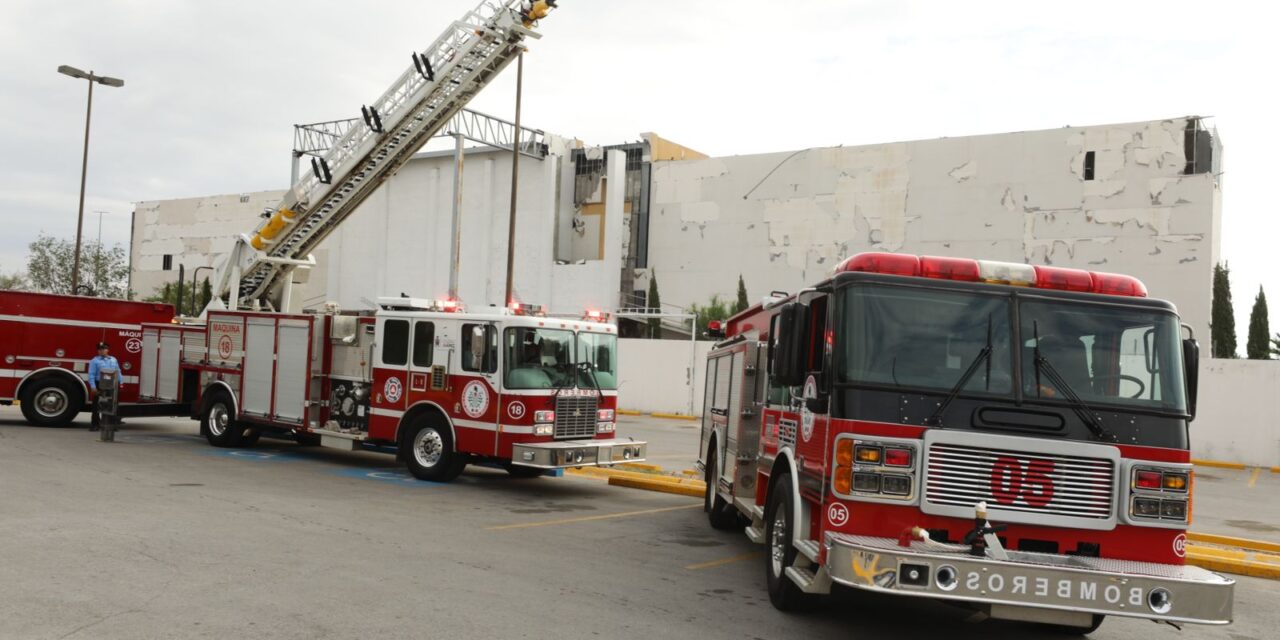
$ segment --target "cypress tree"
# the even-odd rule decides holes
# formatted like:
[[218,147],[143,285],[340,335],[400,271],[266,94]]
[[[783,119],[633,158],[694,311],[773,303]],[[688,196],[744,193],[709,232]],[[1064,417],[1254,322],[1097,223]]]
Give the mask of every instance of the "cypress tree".
[[1248,336],[1246,346],[1246,354],[1249,359],[1264,360],[1270,359],[1269,328],[1268,311],[1264,292],[1261,285],[1250,315]]
[[1211,355],[1215,358],[1235,358],[1237,345],[1234,316],[1229,281],[1229,267],[1225,262],[1214,267],[1212,304],[1211,309]]
[[[647,308],[654,312],[661,312],[661,302],[656,277],[656,273],[651,272],[647,298]],[[661,337],[661,321],[658,317],[648,320],[651,339],[656,339]]]
[[737,298],[733,311],[734,315],[747,309],[750,305],[747,293],[742,275],[740,274],[738,283]]

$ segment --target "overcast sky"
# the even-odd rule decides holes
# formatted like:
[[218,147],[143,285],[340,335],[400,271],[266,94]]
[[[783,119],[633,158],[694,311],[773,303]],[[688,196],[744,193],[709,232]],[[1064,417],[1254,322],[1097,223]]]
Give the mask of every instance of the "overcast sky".
[[[1212,116],[1225,144],[1222,256],[1231,263],[1241,353],[1253,298],[1262,282],[1273,295],[1273,332],[1280,329],[1280,269],[1273,262],[1280,231],[1273,163],[1280,148],[1275,62],[1280,61],[1273,12],[1264,2],[914,2],[818,1],[562,0],[526,59],[525,121],[531,126],[601,144],[632,140],[649,130],[714,156],[1155,119],[1192,114]],[[0,42],[0,272],[24,268],[27,244],[40,232],[74,237],[86,84],[55,73],[60,63],[126,79],[126,87],[96,89],[86,211],[86,235],[95,237],[101,210],[104,242],[127,243],[133,201],[286,188],[293,124],[354,116],[408,64],[408,57],[474,4],[474,0],[252,2],[2,0]],[[510,116],[515,74],[512,69],[470,105],[494,115]]]

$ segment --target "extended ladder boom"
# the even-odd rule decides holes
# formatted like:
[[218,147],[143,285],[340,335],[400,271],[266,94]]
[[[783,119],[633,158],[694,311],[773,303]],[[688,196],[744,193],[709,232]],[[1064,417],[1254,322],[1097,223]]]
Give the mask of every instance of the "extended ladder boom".
[[386,180],[401,167],[462,108],[523,50],[522,40],[541,37],[531,28],[555,6],[554,0],[487,0],[449,27],[425,52],[412,54],[413,63],[379,99],[362,108],[362,118],[321,157],[312,159],[312,171],[293,185],[271,215],[250,234],[240,236],[232,250],[218,266],[214,281],[215,307],[224,299],[229,308],[265,308],[287,311],[294,268],[315,265],[310,253]]

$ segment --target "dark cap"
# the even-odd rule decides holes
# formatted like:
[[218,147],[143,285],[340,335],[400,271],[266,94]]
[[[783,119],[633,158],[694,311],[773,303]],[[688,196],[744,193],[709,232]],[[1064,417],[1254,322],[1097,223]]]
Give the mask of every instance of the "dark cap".
[[97,346],[98,351],[99,350],[104,349],[109,349],[109,345],[105,342],[99,342]]

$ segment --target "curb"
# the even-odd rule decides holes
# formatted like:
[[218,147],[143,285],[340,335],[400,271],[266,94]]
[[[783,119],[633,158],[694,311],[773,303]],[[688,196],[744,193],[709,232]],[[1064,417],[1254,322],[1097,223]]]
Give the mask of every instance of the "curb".
[[613,476],[608,479],[609,485],[694,497],[700,498],[704,496],[704,488],[695,486],[691,483],[687,484],[646,479],[637,479],[620,476]]
[[1187,547],[1186,559],[1188,563],[1210,570],[1261,578],[1280,579],[1280,555],[1271,555],[1252,552],[1193,545]]
[[634,470],[648,472],[662,472],[662,467],[658,465],[645,463],[623,463],[614,466],[626,470]]
[[1235,548],[1274,553],[1280,554],[1280,543],[1227,536],[1223,535],[1188,532],[1187,537],[1190,542],[1214,545],[1224,547]]
[[649,414],[650,416],[660,418],[686,420],[698,420],[698,417],[683,414],[654,412]]
[[639,411],[623,409],[617,409],[616,414],[620,415],[635,416],[639,416],[644,414]]
[[1246,469],[1247,465],[1240,463],[1229,462],[1209,460],[1192,459],[1191,462],[1193,465],[1200,466],[1229,469],[1242,470]]

